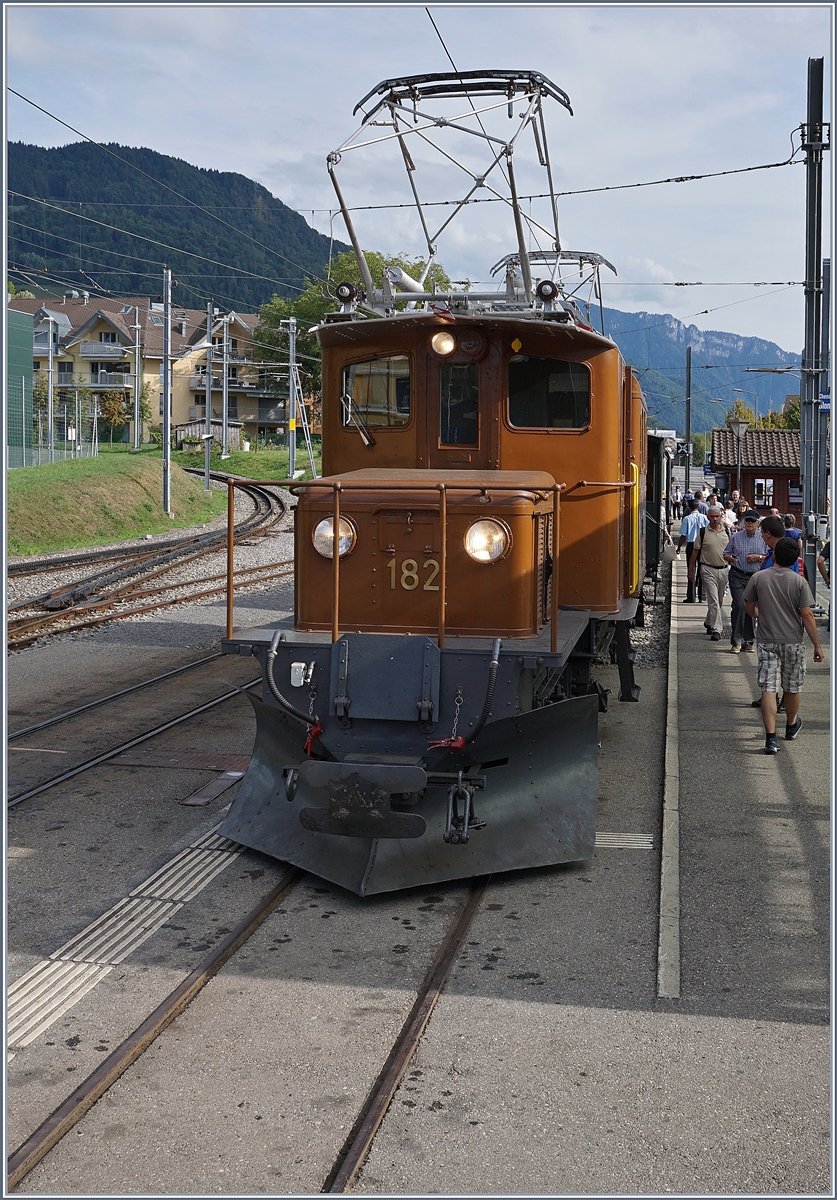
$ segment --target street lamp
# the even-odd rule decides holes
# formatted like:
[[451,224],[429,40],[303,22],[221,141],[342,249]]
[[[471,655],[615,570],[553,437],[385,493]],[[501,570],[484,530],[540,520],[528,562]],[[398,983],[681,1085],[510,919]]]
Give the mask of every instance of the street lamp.
[[737,488],[740,494],[741,488],[741,473],[742,443],[747,430],[749,427],[749,422],[743,418],[731,418],[728,423],[735,435],[737,440]]
[[747,394],[754,397],[754,413],[755,419],[754,428],[758,428],[758,394],[754,392],[745,389],[733,388],[732,391],[741,394]]

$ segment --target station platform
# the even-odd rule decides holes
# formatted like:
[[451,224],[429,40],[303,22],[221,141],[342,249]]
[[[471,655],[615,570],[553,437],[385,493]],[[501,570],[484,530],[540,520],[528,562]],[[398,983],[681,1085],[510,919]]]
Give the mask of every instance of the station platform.
[[[676,800],[679,823],[679,1012],[710,1012],[744,1020],[741,1035],[753,1039],[753,1054],[765,1054],[764,1022],[788,1023],[799,1060],[793,1068],[797,1087],[810,1091],[812,1111],[821,1110],[829,1071],[814,1068],[811,1059],[826,1052],[821,1029],[829,1020],[829,945],[830,787],[831,745],[830,638],[824,619],[817,625],[825,660],[817,665],[806,634],[808,674],[801,695],[802,732],[794,742],[785,741],[785,714],[778,715],[779,755],[765,755],[761,713],[751,703],[759,697],[756,653],[731,654],[729,637],[713,643],[705,632],[706,605],[686,603],[686,564],[682,558],[673,563],[672,630],[676,675],[670,675],[669,688],[676,688],[676,759],[680,774]],[[782,1053],[776,1053],[776,1072],[791,1066]],[[724,602],[725,626],[729,626],[730,596]],[[827,606],[827,594],[821,584],[816,598]]]

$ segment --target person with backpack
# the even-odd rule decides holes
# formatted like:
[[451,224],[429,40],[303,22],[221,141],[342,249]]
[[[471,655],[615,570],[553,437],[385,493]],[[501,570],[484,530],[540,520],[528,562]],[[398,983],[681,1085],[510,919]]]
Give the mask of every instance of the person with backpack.
[[717,642],[721,640],[723,627],[722,605],[729,575],[729,564],[723,556],[729,540],[728,532],[723,522],[723,511],[720,505],[712,505],[708,511],[708,524],[699,530],[693,546],[692,556],[695,572],[699,570],[707,605],[707,612],[704,625],[711,640]]

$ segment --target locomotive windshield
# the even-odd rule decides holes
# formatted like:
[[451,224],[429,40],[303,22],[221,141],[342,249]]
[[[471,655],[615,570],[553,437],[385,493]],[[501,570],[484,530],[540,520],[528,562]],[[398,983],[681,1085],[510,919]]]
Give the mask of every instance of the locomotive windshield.
[[479,412],[478,365],[474,363],[463,365],[443,363],[441,367],[440,445],[479,446]]
[[588,369],[585,365],[552,359],[515,354],[508,360],[509,418],[511,425],[520,428],[540,429],[551,428],[580,429],[588,427],[590,419],[590,378]]
[[364,425],[371,427],[402,426],[408,424],[410,417],[410,361],[407,355],[395,355],[353,364],[343,369],[342,398],[343,402],[342,423],[347,426],[353,423],[352,414],[356,415]]

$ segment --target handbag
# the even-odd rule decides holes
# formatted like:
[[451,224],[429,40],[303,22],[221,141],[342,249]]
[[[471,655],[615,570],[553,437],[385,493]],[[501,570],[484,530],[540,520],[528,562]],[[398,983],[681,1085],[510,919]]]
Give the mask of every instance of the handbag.
[[666,562],[673,562],[676,558],[676,546],[674,543],[664,546],[661,555],[661,561]]

